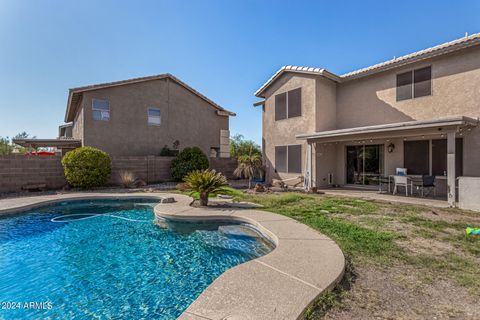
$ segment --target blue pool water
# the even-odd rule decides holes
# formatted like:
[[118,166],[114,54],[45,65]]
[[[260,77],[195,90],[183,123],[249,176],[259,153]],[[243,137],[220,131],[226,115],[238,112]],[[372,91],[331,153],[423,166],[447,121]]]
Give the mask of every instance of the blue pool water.
[[169,228],[161,228],[153,223],[154,216],[152,200],[144,199],[118,200],[72,201],[48,206],[29,211],[20,215],[0,218],[0,319],[23,319],[27,318],[78,319],[94,318],[103,319],[176,319],[210,283],[229,268],[268,253],[273,247],[261,237],[239,235],[226,232],[233,223],[169,223]]

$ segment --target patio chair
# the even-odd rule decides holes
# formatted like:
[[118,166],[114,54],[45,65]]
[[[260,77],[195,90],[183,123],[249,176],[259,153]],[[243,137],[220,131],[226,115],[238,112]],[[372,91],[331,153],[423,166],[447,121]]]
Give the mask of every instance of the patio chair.
[[394,177],[393,175],[394,181],[394,188],[393,193],[394,195],[397,193],[398,187],[404,187],[405,189],[405,195],[408,196],[408,187],[409,183],[408,178],[407,176],[403,176],[395,175]]
[[[422,183],[419,187],[421,188],[421,197],[428,196],[433,189],[434,196],[436,196],[435,180],[435,176],[425,175],[423,175],[422,178]],[[427,189],[427,193],[425,195],[424,190]]]

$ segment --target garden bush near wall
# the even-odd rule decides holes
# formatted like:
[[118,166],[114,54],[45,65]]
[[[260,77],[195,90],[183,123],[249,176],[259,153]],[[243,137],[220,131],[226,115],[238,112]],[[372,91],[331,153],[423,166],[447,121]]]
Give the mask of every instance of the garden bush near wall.
[[180,152],[176,158],[172,161],[171,168],[171,174],[174,179],[178,181],[182,181],[185,176],[191,172],[198,170],[206,170],[209,166],[209,162],[207,156],[202,152],[200,148],[196,147],[187,147]]
[[66,154],[61,161],[63,166],[66,179],[70,185],[77,188],[88,189],[86,188],[99,187],[105,185],[109,179],[111,172],[111,160],[108,154],[98,149],[90,147],[81,147],[68,152]]

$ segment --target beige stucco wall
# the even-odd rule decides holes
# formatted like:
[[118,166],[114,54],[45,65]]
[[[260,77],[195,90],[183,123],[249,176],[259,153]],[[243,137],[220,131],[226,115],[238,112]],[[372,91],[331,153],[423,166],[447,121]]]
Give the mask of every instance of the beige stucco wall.
[[[459,53],[448,55],[389,71],[347,82],[337,85],[337,129],[416,120],[423,120],[462,115],[476,118],[480,116],[480,47],[465,50]],[[432,66],[432,95],[408,100],[396,102],[396,74],[426,66]]]
[[[266,104],[263,116],[263,134],[269,175],[288,179],[288,175],[275,173],[273,169],[275,145],[295,144],[302,142],[306,151],[306,142],[294,140],[296,134],[417,120],[428,120],[456,116],[480,117],[480,47],[476,47],[381,73],[338,84],[324,78],[286,73],[273,83],[266,92]],[[315,181],[318,186],[325,186],[328,173],[334,173],[334,184],[345,184],[345,148],[350,142],[341,142],[330,145],[316,144],[314,159]],[[432,66],[432,95],[403,101],[396,102],[396,74],[426,66]],[[302,86],[302,118],[274,121],[274,95],[294,88]],[[480,176],[480,127],[461,133],[464,140],[463,169],[464,176]],[[403,167],[403,139],[399,136],[388,139],[376,139],[373,144],[395,144],[395,151],[391,153],[385,152],[385,174],[393,174],[396,167]],[[439,181],[440,189],[444,189],[444,181]],[[439,135],[427,138],[438,139]]]
[[470,210],[480,211],[480,199],[478,196],[478,190],[480,190],[480,178],[465,177],[461,177],[458,184],[459,190],[459,200],[458,204],[460,208]]
[[336,87],[337,87],[336,83],[330,80],[323,78],[317,78],[316,83],[316,96],[315,129],[317,132],[320,131],[335,130],[337,126],[336,119],[337,92]]
[[[96,147],[112,155],[139,155],[158,155],[163,146],[166,145],[171,148],[174,141],[179,140],[181,149],[193,146],[198,146],[209,156],[212,147],[220,149],[220,131],[229,129],[228,117],[217,115],[216,110],[207,102],[170,79],[157,80],[132,84],[85,92],[78,113],[78,121],[83,123],[83,131],[76,121],[73,130],[83,132],[83,141],[84,145]],[[110,121],[103,121],[93,120],[92,107],[92,98],[105,99],[110,102]],[[149,125],[147,111],[149,107],[159,108],[161,112],[161,126]]]
[[[263,120],[263,138],[265,142],[264,147],[264,156],[266,168],[266,178],[268,182],[273,178],[277,178],[286,179],[295,177],[299,174],[292,174],[276,172],[274,167],[275,161],[275,146],[295,145],[302,144],[302,171],[305,167],[306,159],[306,143],[301,141],[296,140],[296,135],[307,131],[315,130],[315,109],[316,87],[316,78],[308,76],[299,76],[285,75],[269,88],[265,94],[265,106],[262,114]],[[294,89],[302,87],[301,100],[302,105],[301,108],[302,116],[298,117],[275,121],[275,95]]]
[[[480,117],[480,47],[467,49],[461,52],[444,56],[375,75],[337,85],[337,129],[416,120],[424,120],[455,116],[466,116],[474,118]],[[396,74],[426,66],[432,66],[432,95],[403,101],[396,102]],[[464,133],[464,176],[480,176],[480,129],[476,128]],[[395,167],[403,163],[403,142],[400,140],[395,144],[399,157],[395,159],[386,158],[386,173],[394,172]]]

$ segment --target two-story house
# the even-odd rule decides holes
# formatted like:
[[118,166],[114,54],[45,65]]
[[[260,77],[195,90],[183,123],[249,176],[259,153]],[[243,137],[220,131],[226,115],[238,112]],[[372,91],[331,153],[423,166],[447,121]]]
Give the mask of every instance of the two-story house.
[[458,175],[480,177],[480,129],[478,125],[480,114],[480,34],[476,34],[341,75],[336,75],[324,69],[288,66],[283,67],[264,84],[254,95],[264,99],[254,105],[263,107],[263,149],[268,182],[274,178],[286,180],[300,176],[305,178],[307,186],[325,187],[335,185],[373,186],[379,183],[381,177],[395,174],[397,168],[406,168],[409,175],[429,175],[437,177],[438,192],[447,195],[450,203],[455,203],[455,181]]
[[86,86],[70,89],[69,92],[64,125],[59,126],[59,139],[26,139],[14,141],[19,145],[38,147],[57,147],[65,152],[80,146],[90,146],[98,148],[111,155],[132,156],[158,155],[165,145],[171,148],[173,143],[178,141],[180,148],[199,146],[208,156],[229,158],[229,117],[235,114],[223,108],[171,74],[152,76]]

